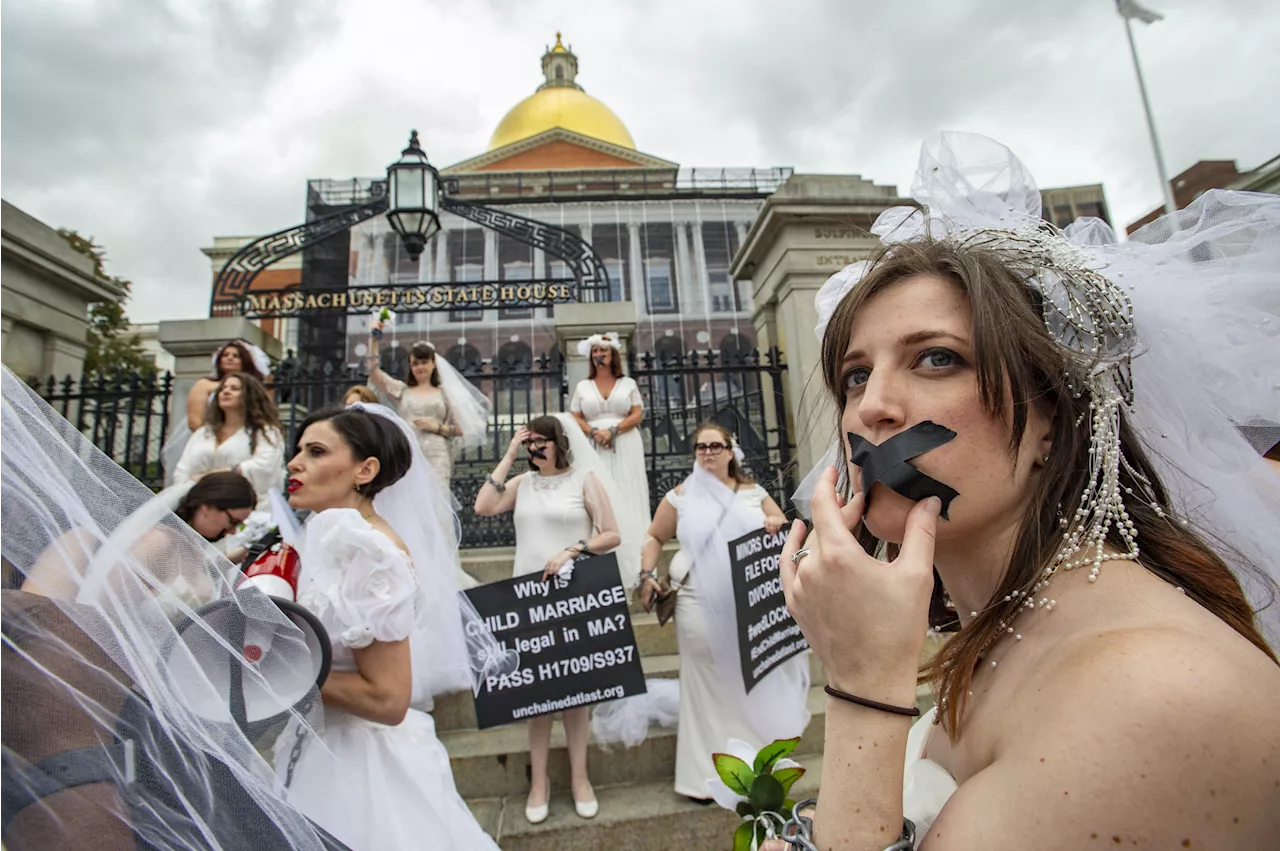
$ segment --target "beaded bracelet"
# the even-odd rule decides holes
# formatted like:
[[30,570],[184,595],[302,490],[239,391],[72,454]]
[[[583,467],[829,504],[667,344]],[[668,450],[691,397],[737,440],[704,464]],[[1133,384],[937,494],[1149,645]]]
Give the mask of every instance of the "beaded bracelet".
[[499,483],[490,473],[485,476],[485,481],[490,484],[499,492],[505,492],[506,488],[506,483]]

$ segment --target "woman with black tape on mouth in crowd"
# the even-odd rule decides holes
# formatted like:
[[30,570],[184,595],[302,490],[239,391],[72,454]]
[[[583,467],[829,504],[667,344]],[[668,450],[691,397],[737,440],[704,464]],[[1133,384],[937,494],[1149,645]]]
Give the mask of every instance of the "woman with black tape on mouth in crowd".
[[[788,604],[830,678],[821,791],[810,839],[823,849],[867,851],[922,841],[926,849],[1144,847],[1269,849],[1280,834],[1280,737],[1272,708],[1280,694],[1280,670],[1267,633],[1276,627],[1275,607],[1255,615],[1277,570],[1273,498],[1278,483],[1223,415],[1200,398],[1201,365],[1221,354],[1236,278],[1213,280],[1247,265],[1251,253],[1270,253],[1257,280],[1275,286],[1280,204],[1250,193],[1209,194],[1176,226],[1142,230],[1126,244],[1073,240],[1038,221],[1038,192],[1012,153],[982,138],[948,133],[925,146],[914,193],[926,210],[891,210],[875,228],[887,244],[872,262],[847,270],[824,315],[822,376],[838,413],[839,433],[878,447],[928,422],[947,427],[955,436],[914,455],[911,466],[959,493],[947,507],[937,495],[911,500],[851,463],[824,472],[812,497],[813,528],[797,520],[781,563]],[[935,564],[963,625],[927,667],[939,704],[911,727]],[[1166,333],[1164,305],[1185,305],[1178,297],[1200,300],[1196,320],[1222,331],[1197,340]],[[1198,257],[1164,244],[1181,239],[1205,250]],[[1194,453],[1181,441],[1206,439]],[[1218,238],[1235,251],[1214,253]]]
[[[575,558],[609,552],[621,542],[610,493],[611,485],[599,471],[599,461],[568,413],[552,416],[541,416],[516,430],[505,455],[478,492],[474,508],[477,515],[490,516],[513,510],[516,539],[514,576],[540,573],[544,582],[556,575]],[[598,813],[598,804],[588,776],[587,753],[590,735],[590,707],[567,709],[562,714],[568,746],[575,811],[583,818],[592,818]],[[553,716],[545,715],[528,721],[531,756],[531,787],[526,807],[526,819],[534,824],[544,821],[549,813],[550,793],[547,766]],[[522,447],[527,454],[531,470],[508,481],[507,477]]]
[[680,700],[674,792],[702,803],[711,803],[706,781],[716,776],[711,754],[723,751],[731,737],[760,747],[774,740],[802,734],[809,719],[806,702],[809,684],[807,652],[792,658],[766,676],[747,696],[741,675],[728,542],[761,527],[774,534],[785,526],[785,517],[773,498],[743,470],[735,438],[724,426],[709,420],[694,431],[694,471],[683,483],[667,493],[657,509],[643,545],[640,596],[647,611],[663,589],[654,573],[663,547],[673,536],[682,544],[669,565],[669,587],[678,588],[674,618],[680,657]]

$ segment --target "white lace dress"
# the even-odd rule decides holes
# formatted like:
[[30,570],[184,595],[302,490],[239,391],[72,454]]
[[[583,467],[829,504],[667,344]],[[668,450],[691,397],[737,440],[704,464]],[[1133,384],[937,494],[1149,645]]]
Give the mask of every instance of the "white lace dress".
[[[596,450],[608,475],[613,479],[619,503],[614,509],[619,519],[622,543],[617,552],[624,586],[634,585],[638,576],[643,539],[651,518],[649,486],[645,465],[643,436],[638,428],[618,435],[610,450],[596,445]],[[618,425],[628,414],[633,406],[644,405],[638,386],[632,377],[619,377],[608,397],[603,396],[593,380],[587,379],[579,382],[570,402],[570,411],[582,414],[592,428],[607,428]]]
[[[496,844],[483,831],[456,790],[447,753],[436,735],[432,716],[412,709],[401,724],[391,727],[326,706],[323,733],[302,738],[287,797],[298,809],[355,851],[420,848],[497,849]],[[416,574],[407,556],[352,509],[330,509],[312,517],[306,527],[299,603],[317,615],[329,633],[333,649],[332,671],[357,671],[352,650],[368,646],[374,640],[395,641],[407,638],[415,625]],[[282,781],[287,780],[298,737],[290,729],[276,745],[276,770]]]

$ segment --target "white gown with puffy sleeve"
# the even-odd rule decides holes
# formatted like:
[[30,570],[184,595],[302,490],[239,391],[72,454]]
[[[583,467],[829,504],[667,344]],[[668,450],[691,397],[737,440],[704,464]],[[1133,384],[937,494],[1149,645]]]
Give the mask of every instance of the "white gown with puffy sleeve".
[[[411,709],[402,723],[390,727],[326,706],[324,729],[318,737],[306,735],[299,744],[292,727],[276,745],[276,770],[282,781],[289,781],[288,801],[355,851],[419,848],[496,849],[496,844],[485,834],[456,790],[448,754],[437,737],[431,715]],[[408,557],[352,509],[329,509],[312,517],[306,527],[298,602],[316,615],[328,630],[333,649],[331,671],[357,671],[353,650],[368,646],[372,641],[396,641],[409,637],[415,625],[416,574]],[[290,781],[290,762],[297,756]]]

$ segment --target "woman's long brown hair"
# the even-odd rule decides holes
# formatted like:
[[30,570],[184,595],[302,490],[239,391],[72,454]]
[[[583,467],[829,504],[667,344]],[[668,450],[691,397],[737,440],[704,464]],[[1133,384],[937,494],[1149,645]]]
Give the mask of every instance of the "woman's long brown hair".
[[[713,430],[722,435],[727,451],[733,454],[736,443],[727,427],[713,420],[709,420],[702,423],[694,430],[693,435],[695,443],[698,435],[705,430]],[[728,469],[729,476],[741,484],[752,484],[755,480],[742,467],[735,457],[731,457]]]
[[[917,276],[932,276],[951,282],[967,295],[971,309],[974,360],[981,403],[988,412],[1009,424],[1011,456],[1018,452],[1033,404],[1053,422],[1052,451],[1025,507],[1009,565],[984,611],[957,633],[920,671],[940,697],[941,723],[953,739],[959,735],[973,673],[983,649],[999,638],[1000,622],[1012,617],[1019,602],[997,603],[1031,587],[1044,570],[1053,564],[1063,535],[1058,518],[1073,516],[1090,475],[1088,433],[1079,423],[1090,421],[1088,395],[1074,396],[1066,382],[1067,355],[1046,331],[1038,293],[992,253],[929,240],[889,246],[874,260],[871,270],[835,308],[821,346],[824,381],[841,417],[846,400],[841,371],[855,315],[873,297],[895,283]],[[1229,565],[1194,530],[1164,517],[1142,499],[1126,499],[1126,508],[1137,529],[1142,566],[1186,593],[1273,659],[1277,658],[1257,627],[1252,608]],[[1121,409],[1121,449],[1131,469],[1147,481],[1141,483],[1121,465],[1121,486],[1139,493],[1148,489],[1164,514],[1173,517],[1169,494]],[[862,526],[859,541],[870,553],[880,543]],[[1113,527],[1107,542],[1120,550],[1126,546]],[[840,477],[848,493],[847,466]]]
[[241,398],[245,413],[245,427],[249,430],[251,451],[255,451],[258,438],[263,436],[271,443],[281,440],[284,432],[276,406],[271,400],[261,382],[247,373],[231,373],[224,377],[218,384],[207,409],[204,424],[216,434],[225,422],[225,417],[217,401],[219,393],[228,381],[235,380],[241,382]]

